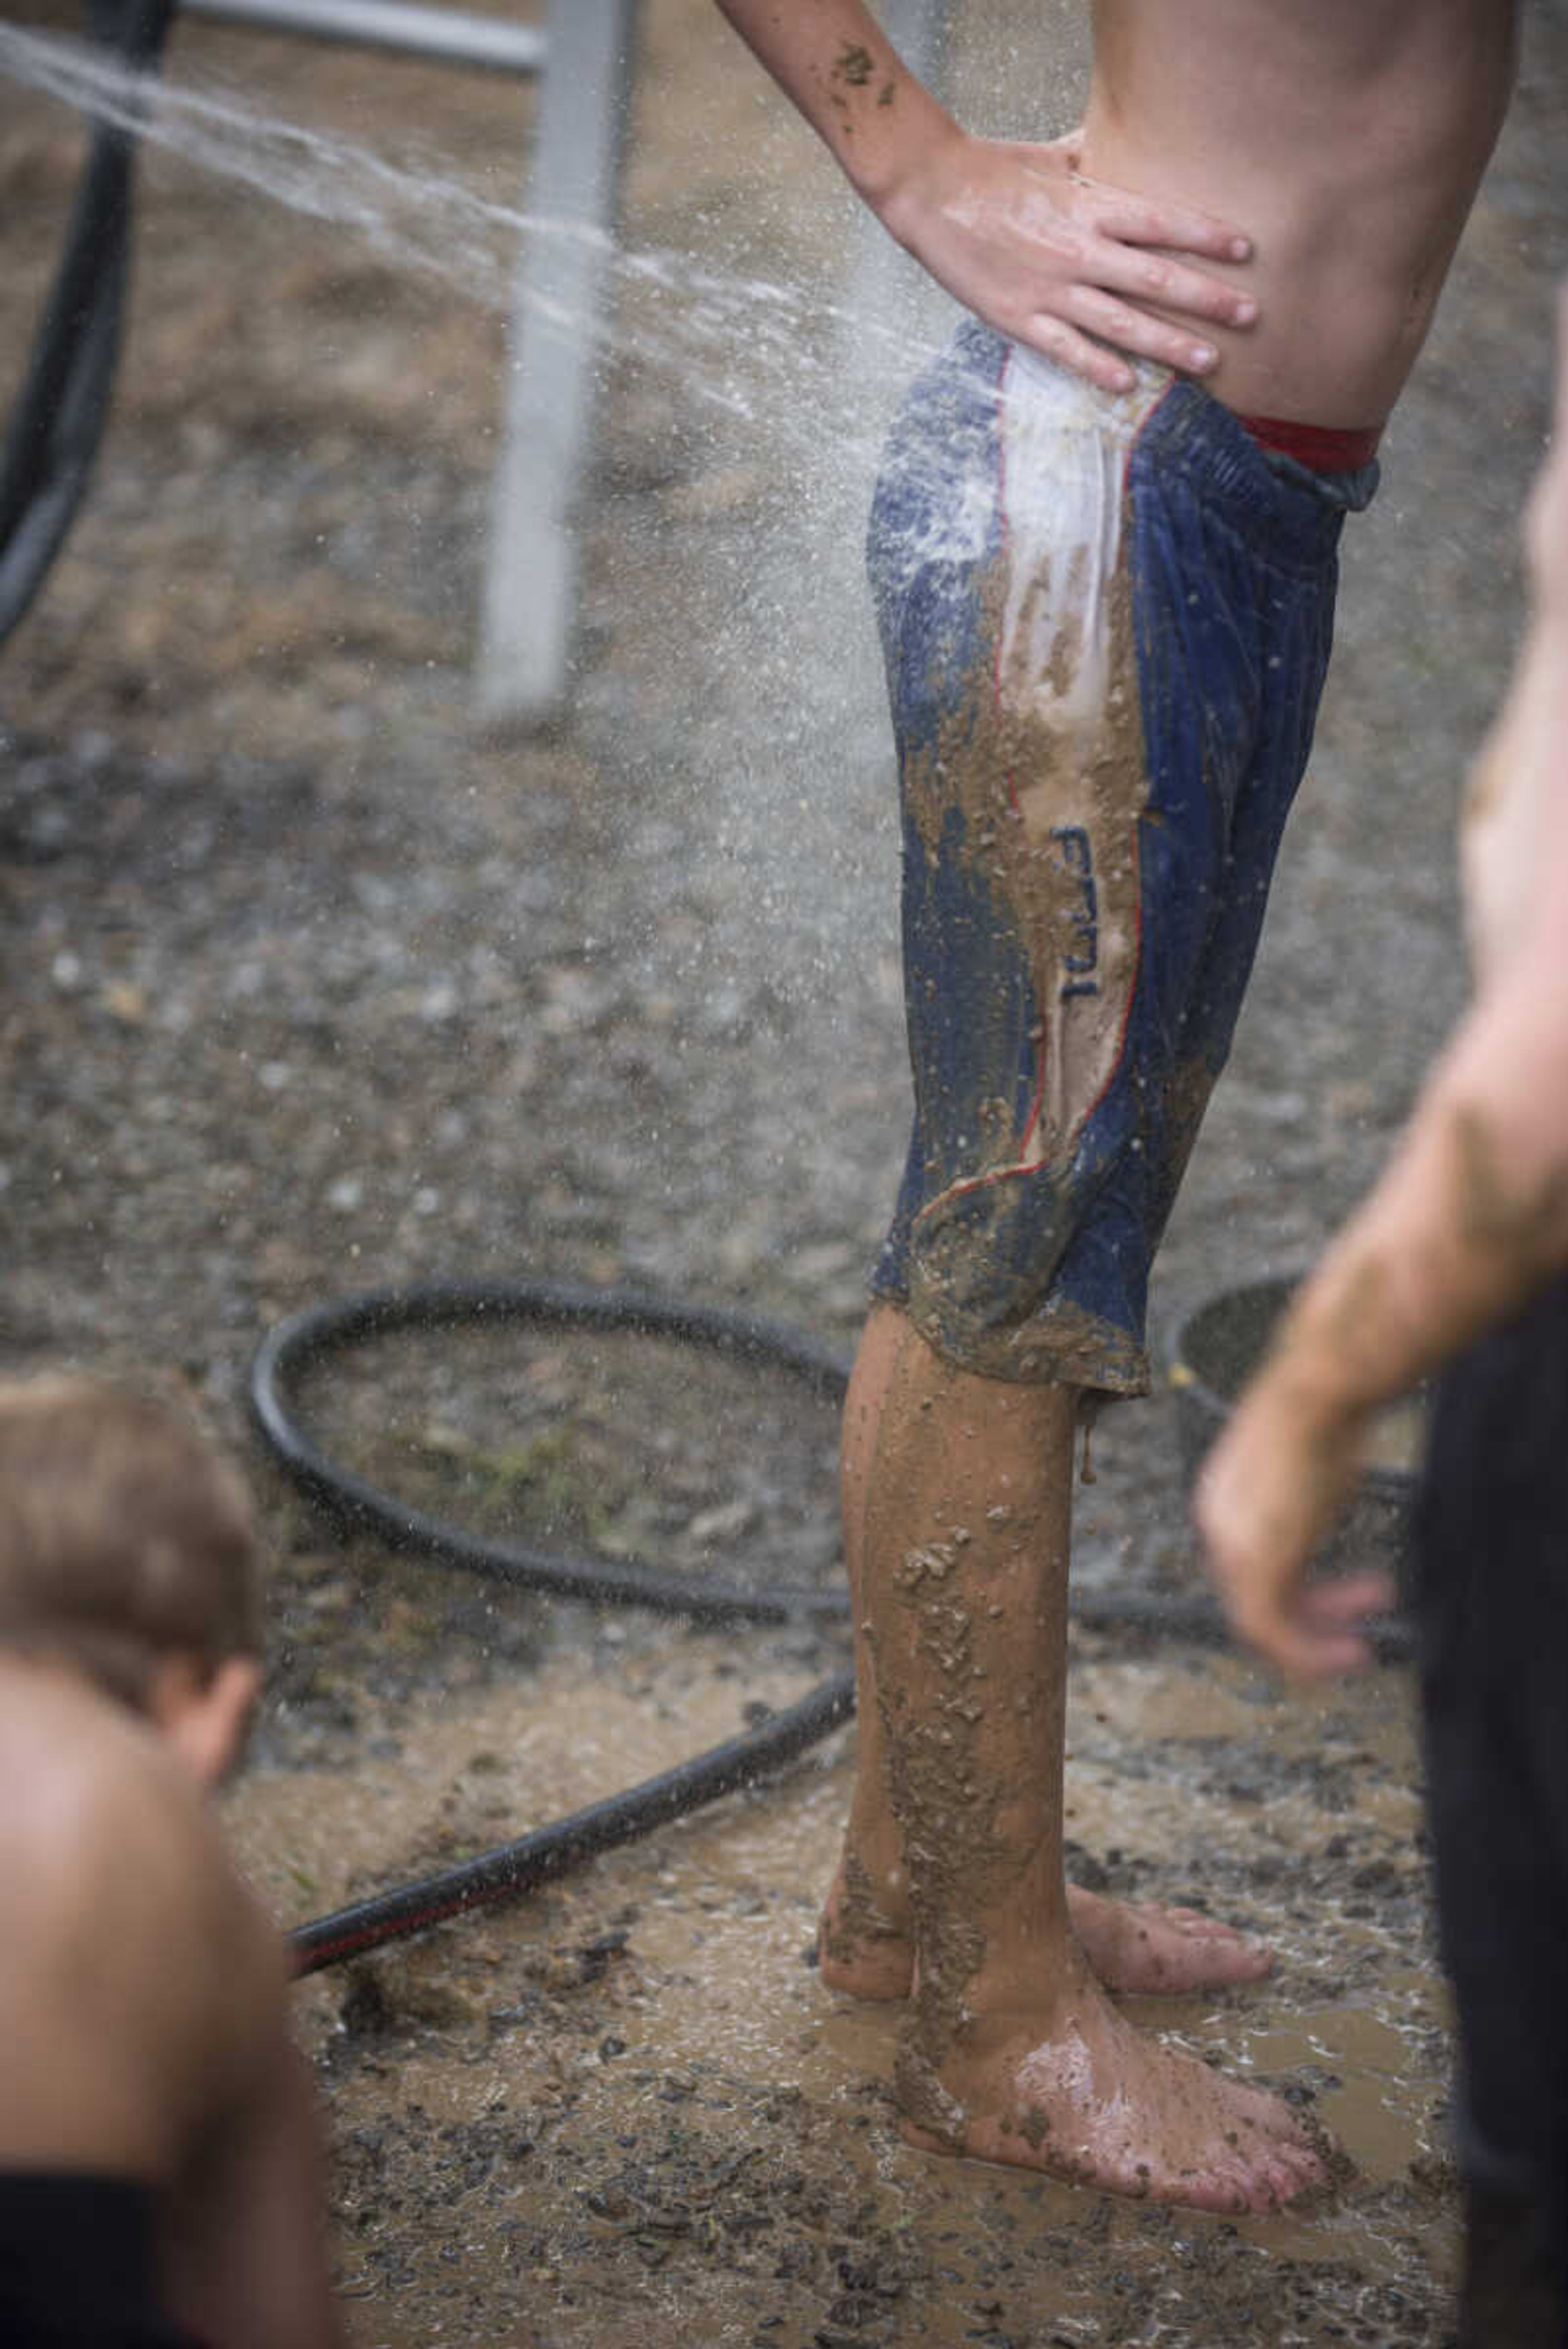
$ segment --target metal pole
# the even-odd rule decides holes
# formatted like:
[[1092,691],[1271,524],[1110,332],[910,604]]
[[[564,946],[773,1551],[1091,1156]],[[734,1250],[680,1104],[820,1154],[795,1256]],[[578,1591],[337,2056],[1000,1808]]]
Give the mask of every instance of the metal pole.
[[635,0],[551,0],[548,26],[549,68],[545,76],[527,209],[539,224],[526,238],[515,290],[504,449],[493,492],[478,682],[481,712],[493,722],[534,723],[557,710],[566,690],[570,632],[578,579],[577,505],[591,429],[597,331],[616,219],[630,70]]
[[512,25],[443,7],[411,5],[411,0],[179,0],[183,13],[260,30],[296,34],[426,57],[439,61],[526,75],[539,74],[545,67],[547,48],[546,36],[535,27]]

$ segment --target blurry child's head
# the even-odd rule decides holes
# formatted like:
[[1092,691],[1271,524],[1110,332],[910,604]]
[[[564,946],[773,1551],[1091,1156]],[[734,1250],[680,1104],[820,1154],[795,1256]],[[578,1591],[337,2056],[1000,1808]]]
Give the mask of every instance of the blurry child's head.
[[260,1552],[249,1500],[241,1480],[190,1423],[166,1403],[121,1385],[73,1374],[0,1381],[0,1651],[68,1664],[114,1698],[167,1729],[203,1777],[220,1775],[236,1745],[259,1679],[263,1629]]

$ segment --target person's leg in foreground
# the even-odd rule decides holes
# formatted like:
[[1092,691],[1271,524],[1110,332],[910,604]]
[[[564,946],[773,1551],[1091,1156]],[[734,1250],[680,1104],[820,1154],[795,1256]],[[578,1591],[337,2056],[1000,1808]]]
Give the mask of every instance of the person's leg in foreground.
[[1467,2204],[1460,2334],[1466,2349],[1561,2349],[1568,2340],[1568,2020],[1563,1999],[1563,1952],[1568,1935],[1568,1734],[1563,1725],[1568,1628],[1562,1578],[1568,1544],[1568,1280],[1559,1278],[1515,1319],[1460,1356],[1442,1379],[1416,1526],[1415,1610],[1420,1632],[1423,1713],[1441,1948],[1454,1986],[1460,2050],[1455,2134]]
[[899,744],[904,803],[906,989],[917,1100],[915,1142],[845,1414],[845,1531],[857,1636],[861,1752],[850,1825],[823,1924],[822,1972],[833,1988],[916,2002],[898,2065],[898,2097],[915,2143],[1034,2166],[1116,2190],[1218,2209],[1268,2208],[1324,2178],[1323,2160],[1289,2109],[1134,2033],[1105,1993],[1255,1979],[1267,1952],[1189,1912],[1126,1909],[1067,1891],[1062,1871],[1067,1578],[1074,1442],[1084,1396],[1143,1392],[1147,1269],[1240,1004],[1282,825],[1303,761],[1327,649],[1338,512],[1318,488],[1273,471],[1238,422],[1199,392],[1153,373],[1126,399],[1107,402],[973,326],[908,407],[879,493],[872,551]]

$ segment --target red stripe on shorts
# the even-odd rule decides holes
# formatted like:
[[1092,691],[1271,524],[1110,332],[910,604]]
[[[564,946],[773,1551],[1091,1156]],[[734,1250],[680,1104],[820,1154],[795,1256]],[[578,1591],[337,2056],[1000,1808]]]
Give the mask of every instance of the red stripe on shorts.
[[1367,464],[1375,455],[1380,440],[1381,427],[1349,429],[1319,427],[1297,421],[1241,414],[1238,419],[1263,448],[1286,455],[1317,471],[1352,471]]

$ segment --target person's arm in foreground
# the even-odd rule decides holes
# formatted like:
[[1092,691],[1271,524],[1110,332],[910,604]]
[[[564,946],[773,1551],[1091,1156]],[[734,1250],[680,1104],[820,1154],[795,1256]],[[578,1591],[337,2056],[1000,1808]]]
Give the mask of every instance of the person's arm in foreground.
[[213,2074],[221,2084],[222,2112],[191,2172],[172,2193],[167,2216],[166,2271],[172,2313],[199,2339],[230,2349],[348,2349],[348,2337],[331,2288],[327,2238],[327,2193],[323,2129],[308,2064],[289,2033],[287,1958],[274,1927],[247,1903],[229,1909],[216,2013],[206,2034]]
[[1215,347],[1199,334],[1153,316],[1147,305],[1235,327],[1252,325],[1257,308],[1252,298],[1154,247],[1234,263],[1249,258],[1251,241],[1236,229],[1181,205],[1154,203],[1082,176],[1075,134],[1045,145],[992,140],[968,134],[905,67],[862,0],[717,0],[721,10],[833,153],[857,192],[890,233],[959,302],[992,325],[1110,390],[1127,389],[1133,379],[1121,351],[1200,376],[1216,364]]
[[1271,1358],[1248,1389],[1199,1476],[1195,1510],[1212,1576],[1238,1634],[1288,1676],[1314,1680],[1366,1661],[1358,1620],[1389,1601],[1386,1578],[1365,1575],[1308,1584],[1303,1569],[1353,1484],[1371,1413],[1516,1309],[1568,1261],[1568,291],[1561,297],[1554,444],[1528,508],[1527,540],[1533,595],[1532,620],[1503,710],[1478,763],[1465,849],[1467,895],[1477,951],[1479,992],[1428,1080],[1393,1161],[1299,1295]]

